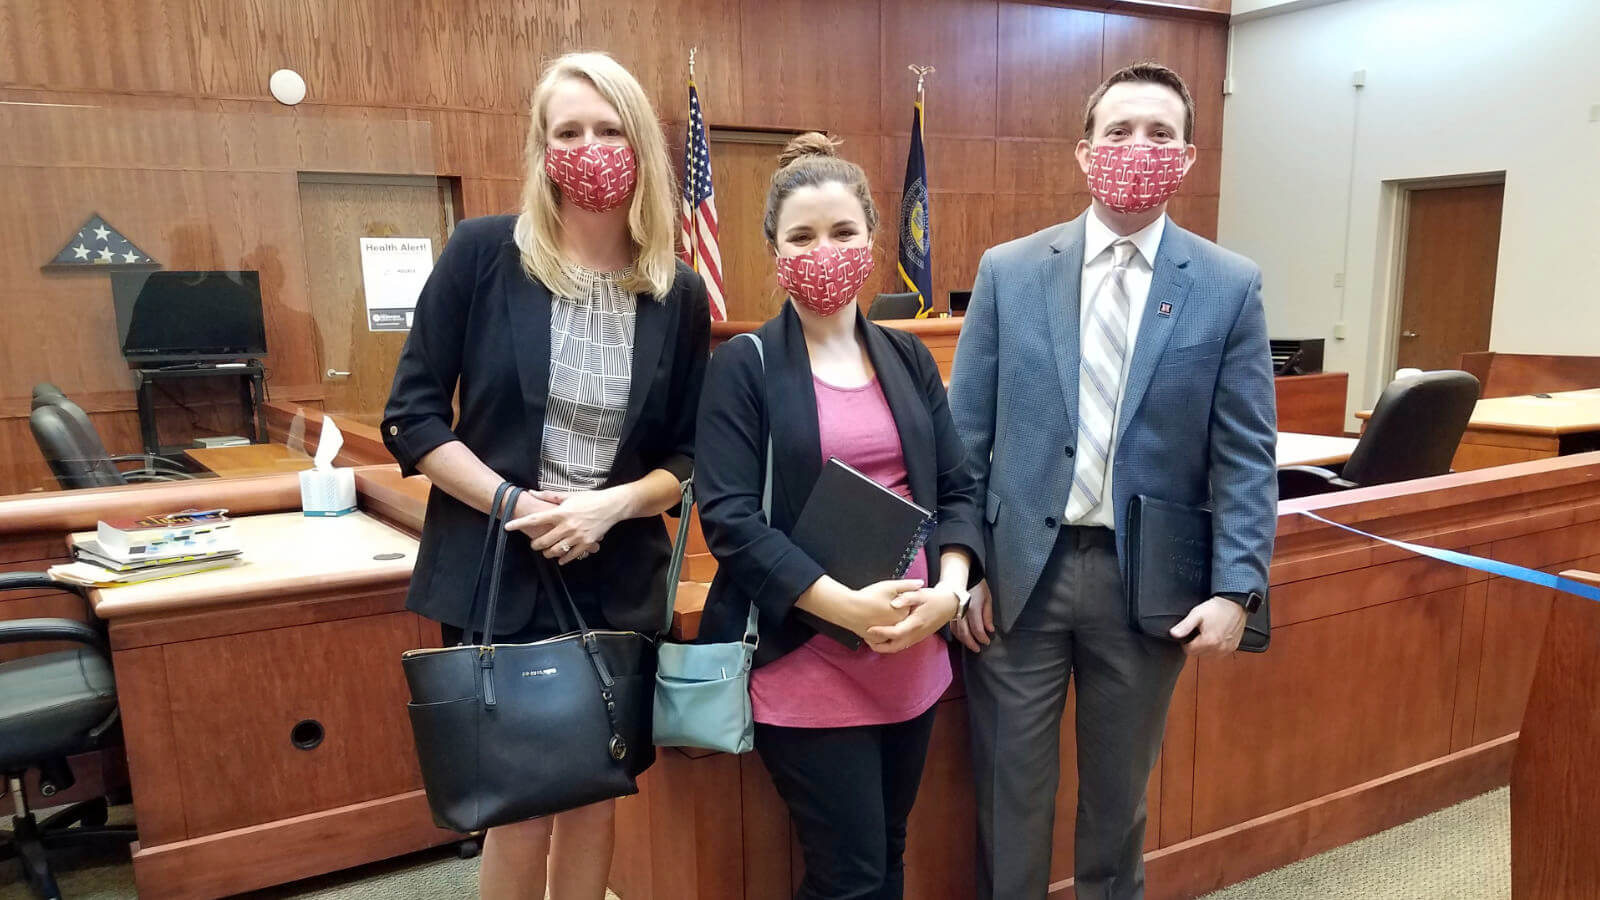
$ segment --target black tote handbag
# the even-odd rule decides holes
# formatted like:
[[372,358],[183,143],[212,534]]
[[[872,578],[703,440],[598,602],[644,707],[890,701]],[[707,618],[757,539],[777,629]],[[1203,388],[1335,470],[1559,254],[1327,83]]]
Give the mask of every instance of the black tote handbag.
[[497,490],[474,589],[480,590],[485,562],[492,558],[480,646],[472,644],[470,630],[459,646],[408,651],[401,658],[412,698],[408,708],[426,793],[437,825],[464,833],[555,813],[637,792],[635,779],[655,758],[649,730],[656,658],[653,641],[638,632],[600,631],[587,627],[554,563],[541,559],[538,568],[543,598],[552,604],[563,635],[527,644],[491,644],[507,533],[503,527],[523,490],[505,483]]

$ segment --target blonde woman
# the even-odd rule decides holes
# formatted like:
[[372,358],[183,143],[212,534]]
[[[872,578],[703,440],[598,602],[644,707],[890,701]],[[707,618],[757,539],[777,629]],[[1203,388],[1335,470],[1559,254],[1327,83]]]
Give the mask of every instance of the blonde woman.
[[[526,149],[528,170],[521,214],[464,220],[451,237],[420,296],[382,424],[384,440],[406,475],[426,474],[433,483],[407,607],[442,624],[447,643],[471,639],[484,611],[469,608],[490,503],[503,480],[529,488],[507,527],[528,537],[507,553],[495,641],[528,642],[561,632],[549,602],[536,602],[538,555],[556,562],[590,626],[656,632],[663,621],[669,541],[660,514],[678,504],[679,484],[692,473],[696,413],[709,342],[708,300],[702,280],[675,260],[676,200],[664,138],[647,97],[634,77],[607,55],[567,55],[550,64],[534,93]],[[489,830],[479,876],[482,898],[550,896],[556,900],[602,899],[613,846],[613,802]],[[451,404],[459,390],[459,417]]]

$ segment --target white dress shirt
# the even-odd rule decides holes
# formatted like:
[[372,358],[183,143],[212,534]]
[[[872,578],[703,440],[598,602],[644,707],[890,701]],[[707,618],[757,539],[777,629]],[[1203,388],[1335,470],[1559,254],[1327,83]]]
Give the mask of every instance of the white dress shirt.
[[[1153,277],[1153,265],[1164,231],[1167,218],[1163,215],[1144,228],[1126,237],[1136,248],[1123,278],[1130,300],[1127,342],[1128,349],[1117,394],[1117,414],[1108,445],[1109,454],[1105,469],[1105,484],[1100,503],[1079,519],[1068,524],[1114,528],[1113,492],[1115,460],[1118,443],[1115,432],[1120,429],[1128,375]],[[1102,222],[1091,207],[1086,217],[1084,255],[1079,297],[1080,336],[1087,327],[1092,302],[1112,270],[1114,255],[1111,245],[1122,238]]]

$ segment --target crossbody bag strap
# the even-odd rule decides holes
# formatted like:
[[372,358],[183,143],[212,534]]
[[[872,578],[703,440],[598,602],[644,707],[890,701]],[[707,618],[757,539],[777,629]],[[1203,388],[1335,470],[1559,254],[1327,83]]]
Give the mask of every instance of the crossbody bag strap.
[[680,484],[681,499],[678,517],[677,531],[667,574],[667,586],[665,619],[660,632],[663,636],[670,631],[675,610],[675,603],[686,550],[686,544],[689,528],[689,519],[694,503],[693,480],[692,476]]
[[[764,520],[770,527],[771,521],[771,504],[773,480],[773,442],[769,424],[766,446],[764,479],[761,506]],[[744,641],[753,645],[758,643],[758,609],[753,599],[748,613]],[[749,338],[755,345],[762,366],[764,378],[766,373],[763,341],[755,333],[745,333],[745,337]]]

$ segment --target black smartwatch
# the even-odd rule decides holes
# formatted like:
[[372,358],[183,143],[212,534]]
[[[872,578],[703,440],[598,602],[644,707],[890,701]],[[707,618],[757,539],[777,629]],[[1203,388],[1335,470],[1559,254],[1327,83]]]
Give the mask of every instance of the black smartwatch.
[[1257,592],[1220,592],[1215,595],[1232,601],[1239,604],[1249,615],[1258,611],[1264,602],[1264,596]]

